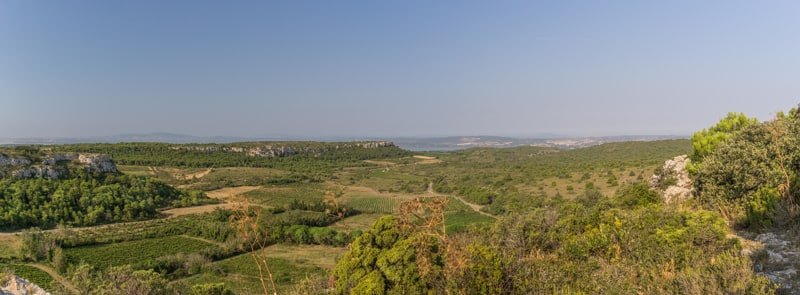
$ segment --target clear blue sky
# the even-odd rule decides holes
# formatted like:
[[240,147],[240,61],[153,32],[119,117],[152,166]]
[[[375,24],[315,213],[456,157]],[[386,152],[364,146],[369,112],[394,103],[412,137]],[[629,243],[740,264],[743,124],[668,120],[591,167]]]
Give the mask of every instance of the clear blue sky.
[[0,0],[0,137],[54,137],[112,135],[126,133],[170,132],[199,136],[379,136],[502,135],[521,136],[548,133],[571,135],[687,134],[711,125],[730,111],[739,111],[766,120],[777,110],[787,110],[800,102],[800,1],[269,1],[28,1]]

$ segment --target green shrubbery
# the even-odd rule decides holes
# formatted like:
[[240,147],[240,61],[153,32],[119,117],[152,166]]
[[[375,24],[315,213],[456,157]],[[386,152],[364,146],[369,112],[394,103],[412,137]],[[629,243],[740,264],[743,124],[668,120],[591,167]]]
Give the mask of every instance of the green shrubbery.
[[55,180],[43,179],[10,179],[0,180],[0,229],[16,229],[34,226],[45,227],[53,227],[59,224],[83,226],[114,222],[140,220],[158,216],[156,209],[167,207],[179,207],[212,202],[200,191],[187,192],[176,189],[154,179],[127,175],[85,173],[81,170],[74,170],[70,179]]
[[[693,138],[695,149],[695,156],[701,163],[695,165],[694,181],[697,192],[699,204],[710,210],[720,210],[729,219],[741,226],[771,226],[795,222],[800,209],[797,205],[800,200],[800,183],[797,178],[800,173],[800,116],[797,109],[793,109],[787,114],[780,113],[772,120],[760,123],[742,119],[742,115],[724,118],[719,124],[708,131],[698,132]],[[735,132],[722,132],[718,130],[720,125],[728,126],[721,130],[735,130]],[[703,143],[712,140],[712,145]],[[709,134],[713,129],[718,132]]]
[[578,202],[564,201],[531,211],[506,215],[489,228],[451,236],[448,241],[450,248],[442,249],[441,241],[427,244],[434,248],[436,270],[442,274],[423,277],[409,277],[419,273],[414,259],[418,236],[397,231],[393,218],[381,219],[367,232],[354,242],[352,249],[339,263],[334,272],[337,293],[392,294],[398,292],[407,292],[444,294],[447,289],[454,294],[549,294],[553,293],[614,294],[770,294],[773,288],[766,278],[754,274],[748,257],[742,255],[737,240],[727,238],[726,221],[713,211],[684,211],[662,205],[656,195],[643,184],[622,187],[616,197],[592,196],[592,201]]

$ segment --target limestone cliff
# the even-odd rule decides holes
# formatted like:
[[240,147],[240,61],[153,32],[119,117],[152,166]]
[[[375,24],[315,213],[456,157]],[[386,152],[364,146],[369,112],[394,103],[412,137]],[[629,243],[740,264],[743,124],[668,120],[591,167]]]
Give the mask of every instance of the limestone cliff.
[[115,165],[107,155],[92,154],[62,153],[60,154],[50,154],[46,155],[40,164],[33,164],[31,160],[27,158],[0,154],[0,178],[7,173],[16,178],[38,178],[57,179],[68,173],[70,166],[79,166],[89,172],[115,173],[118,171]]

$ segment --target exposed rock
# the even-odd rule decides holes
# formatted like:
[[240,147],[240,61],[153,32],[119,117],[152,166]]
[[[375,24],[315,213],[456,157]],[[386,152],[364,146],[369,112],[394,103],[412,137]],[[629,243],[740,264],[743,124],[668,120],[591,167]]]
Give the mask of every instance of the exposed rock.
[[296,152],[293,148],[285,146],[276,147],[268,146],[253,148],[247,150],[247,154],[251,156],[269,157],[271,158],[288,156],[296,154]]
[[65,161],[70,161],[74,160],[78,158],[78,154],[50,154],[52,155],[48,155],[42,162],[42,165],[55,165],[60,162]]
[[775,283],[779,285],[779,294],[789,294],[800,295],[800,288],[796,288],[800,283],[800,277],[798,277],[798,272],[796,263],[800,260],[800,245],[788,236],[789,235],[769,232],[756,235],[748,232],[739,232],[739,237],[746,243],[758,245],[755,248],[743,253],[751,255],[754,261],[754,268],[757,273],[762,274]]
[[37,178],[58,179],[66,170],[62,168],[42,167],[25,167],[15,171],[11,174],[16,178]]
[[3,176],[9,172],[14,178],[36,178],[59,179],[69,171],[68,166],[61,164],[65,161],[69,162],[76,161],[87,171],[91,172],[118,173],[116,166],[107,155],[93,154],[75,154],[50,154],[45,156],[40,165],[32,165],[30,160],[22,158],[11,158],[5,155],[0,154],[0,167],[6,166],[7,168],[0,171]]
[[23,158],[13,158],[6,156],[8,155],[0,154],[0,166],[11,166],[30,165],[31,161],[27,159]]
[[653,175],[649,181],[651,188],[661,191],[666,203],[681,203],[692,197],[693,191],[692,182],[685,167],[690,160],[687,155],[682,155],[666,161],[661,171]]
[[113,163],[108,155],[92,155],[80,154],[78,157],[78,161],[84,166],[87,171],[94,172],[115,173],[118,171],[116,165]]
[[26,280],[26,279],[11,275],[11,278],[0,287],[0,295],[50,295],[50,294],[38,286]]

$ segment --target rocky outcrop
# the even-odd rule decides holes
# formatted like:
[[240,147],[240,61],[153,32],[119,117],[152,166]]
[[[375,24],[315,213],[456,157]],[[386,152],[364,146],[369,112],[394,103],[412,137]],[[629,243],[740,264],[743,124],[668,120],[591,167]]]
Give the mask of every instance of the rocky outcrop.
[[374,142],[359,142],[353,143],[351,147],[373,148],[393,147],[395,146],[393,142],[389,141],[376,141]]
[[30,165],[31,161],[28,159],[22,158],[18,158],[10,157],[4,154],[0,154],[0,166],[13,166]]
[[63,154],[49,154],[42,160],[41,165],[33,165],[31,160],[24,158],[14,158],[4,155],[0,155],[0,167],[4,167],[0,173],[9,173],[16,178],[36,178],[59,179],[69,171],[69,165],[74,164],[79,165],[89,172],[95,172],[114,173],[118,172],[116,166],[107,155],[93,154],[61,153]]
[[56,167],[36,167],[31,166],[27,167],[24,167],[13,172],[12,175],[16,178],[36,178],[59,179],[63,174],[67,173],[67,169]]
[[653,175],[649,181],[651,188],[658,190],[662,193],[666,203],[681,203],[692,197],[693,193],[693,189],[692,182],[685,167],[690,160],[687,155],[682,155],[666,161],[660,172]]
[[88,172],[94,172],[115,173],[118,171],[116,165],[113,163],[108,155],[91,155],[81,154],[78,156],[78,160]]
[[48,156],[42,161],[42,165],[50,165],[52,166],[65,161],[72,161],[78,158],[79,154],[52,154]]
[[253,148],[247,150],[247,154],[251,156],[268,157],[272,158],[288,156],[296,154],[296,152],[293,148],[286,146],[275,147],[269,146]]
[[778,294],[783,294],[800,295],[800,276],[798,276],[797,261],[800,261],[800,245],[795,237],[790,234],[769,232],[757,234],[742,231],[737,233],[744,246],[742,251],[744,255],[749,255],[753,261],[754,272],[764,275],[779,286]]
[[8,281],[4,283],[0,287],[0,295],[50,295],[50,294],[38,286],[26,280],[26,279],[11,275]]

